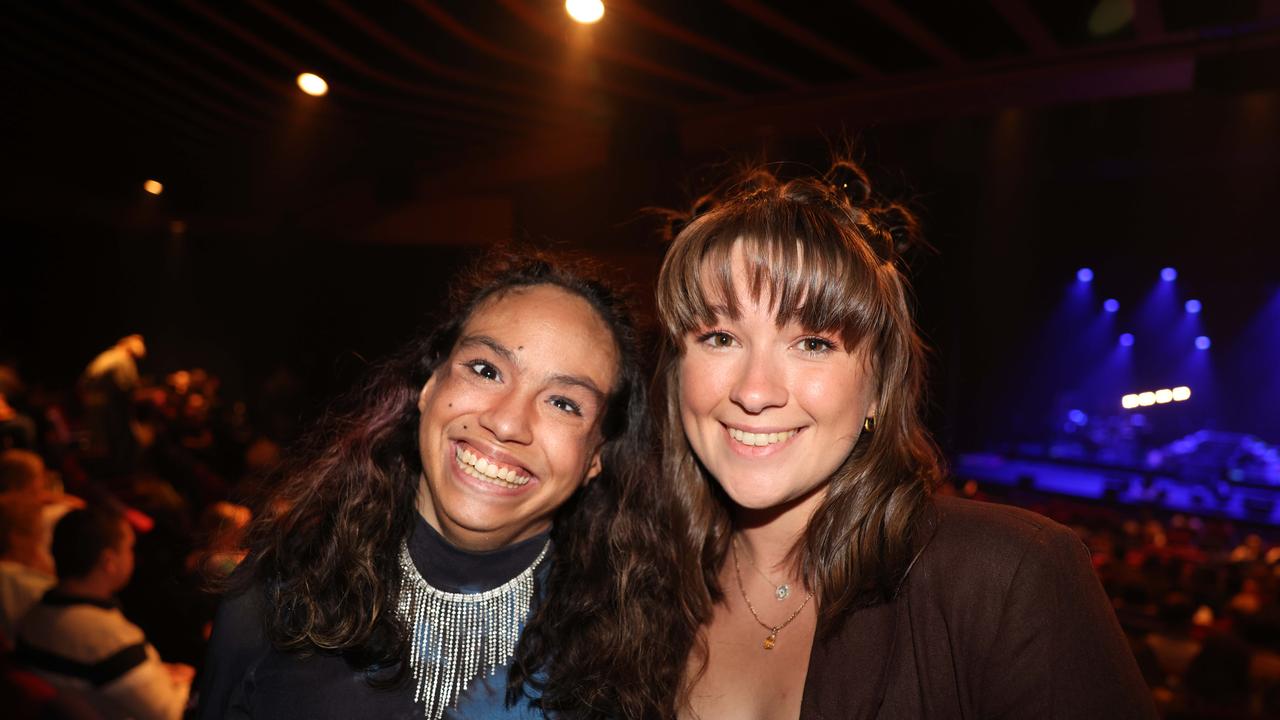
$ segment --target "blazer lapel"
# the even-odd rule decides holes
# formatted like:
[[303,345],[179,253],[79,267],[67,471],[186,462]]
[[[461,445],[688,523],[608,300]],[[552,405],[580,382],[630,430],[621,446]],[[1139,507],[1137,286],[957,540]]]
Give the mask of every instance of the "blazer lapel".
[[856,719],[876,718],[885,695],[900,614],[906,604],[904,596],[893,601],[858,610],[847,616],[840,626],[820,639],[816,639],[812,648],[801,704],[801,718],[817,720]]

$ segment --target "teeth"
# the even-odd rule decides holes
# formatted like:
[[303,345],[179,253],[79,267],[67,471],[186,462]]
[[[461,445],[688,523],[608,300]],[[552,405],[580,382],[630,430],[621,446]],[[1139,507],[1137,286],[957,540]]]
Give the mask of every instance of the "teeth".
[[787,440],[796,434],[798,430],[791,430],[778,433],[754,433],[742,431],[735,428],[729,428],[729,433],[732,438],[745,445],[752,446],[764,446],[778,443]]
[[520,487],[528,483],[531,479],[518,473],[515,469],[501,466],[468,450],[458,447],[455,453],[455,458],[460,468],[470,476],[505,487],[513,488]]

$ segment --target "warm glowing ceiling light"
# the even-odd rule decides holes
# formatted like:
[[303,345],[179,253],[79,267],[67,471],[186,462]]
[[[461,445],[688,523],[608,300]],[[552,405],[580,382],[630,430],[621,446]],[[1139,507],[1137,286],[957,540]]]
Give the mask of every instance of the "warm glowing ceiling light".
[[1122,397],[1122,407],[1126,409],[1132,409],[1139,406],[1139,396],[1136,394],[1127,394]]
[[318,75],[307,72],[297,75],[297,86],[304,92],[310,95],[318,97],[327,94],[328,90],[328,85],[326,81]]
[[1156,396],[1154,392],[1147,391],[1149,392],[1143,392],[1138,394],[1138,402],[1140,406],[1150,406],[1156,404]]
[[572,19],[579,23],[586,24],[593,24],[602,19],[605,9],[602,0],[566,0],[565,5],[566,11]]
[[159,195],[162,193],[164,188],[162,183],[153,179],[149,179],[144,182],[143,189],[148,193],[154,195]]
[[1160,389],[1155,391],[1155,400],[1157,404],[1167,404],[1173,400],[1173,394],[1171,389]]
[[1185,386],[1180,386],[1172,389],[1172,394],[1174,401],[1180,402],[1185,401],[1190,398],[1191,394],[1190,388]]

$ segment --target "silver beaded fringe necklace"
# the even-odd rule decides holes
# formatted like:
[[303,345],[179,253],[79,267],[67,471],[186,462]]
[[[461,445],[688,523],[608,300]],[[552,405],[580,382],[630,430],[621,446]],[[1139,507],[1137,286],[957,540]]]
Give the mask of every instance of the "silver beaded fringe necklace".
[[513,656],[533,595],[535,570],[549,552],[549,540],[531,565],[514,578],[495,588],[475,594],[445,592],[430,585],[419,573],[409,553],[407,544],[402,544],[400,559],[402,579],[397,608],[401,619],[410,630],[409,663],[415,683],[415,702],[423,702],[427,720],[440,720],[446,708],[453,706],[475,678],[491,674]]

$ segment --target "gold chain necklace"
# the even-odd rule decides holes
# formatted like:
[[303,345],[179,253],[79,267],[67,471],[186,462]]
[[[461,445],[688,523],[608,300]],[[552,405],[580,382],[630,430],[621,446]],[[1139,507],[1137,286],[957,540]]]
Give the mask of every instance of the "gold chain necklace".
[[[770,585],[775,587],[774,596],[780,603],[790,596],[790,587],[788,583],[779,584],[775,582],[762,571],[755,563],[750,554],[747,554],[749,563],[754,571]],[[738,540],[735,534],[733,541],[736,547]]]
[[736,580],[742,597],[753,617],[759,625],[769,631],[769,635],[765,639],[762,645],[765,650],[772,650],[776,645],[778,633],[792,622],[805,607],[813,595],[812,591],[808,592],[804,600],[796,610],[782,623],[776,626],[771,626],[762,621],[747,595],[741,578],[736,541],[731,548],[733,555]]

